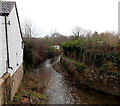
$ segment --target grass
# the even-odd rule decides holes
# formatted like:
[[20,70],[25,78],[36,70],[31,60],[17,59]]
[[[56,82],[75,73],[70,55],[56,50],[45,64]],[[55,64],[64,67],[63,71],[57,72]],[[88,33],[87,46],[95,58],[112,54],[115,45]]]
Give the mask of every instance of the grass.
[[107,69],[109,70],[104,69],[103,65],[101,68],[98,68],[97,68],[93,66],[88,66],[83,63],[79,61],[74,60],[63,55],[62,58],[65,59],[65,60],[70,62],[74,64],[75,65],[78,72],[82,72],[82,70],[86,69],[84,68],[90,69],[91,68],[96,70],[101,71],[101,69],[105,72],[108,73],[112,74],[113,75],[120,75],[120,73],[116,68],[114,64],[110,62],[107,63],[107,61],[105,65],[107,64]]
[[63,55],[62,57],[66,60],[74,64],[79,65],[83,65],[85,64],[79,61],[76,61]]
[[81,73],[85,70],[86,66],[84,63],[77,61],[74,60],[65,56],[62,56],[64,60],[68,61],[73,64],[76,69],[77,72]]
[[17,92],[13,98],[13,102],[16,103],[20,103],[20,98],[21,98],[19,93]]
[[[37,83],[37,79],[29,73],[27,72],[23,77],[23,79],[18,90],[13,99],[12,105],[13,104],[22,104],[20,103],[25,104],[29,102],[31,104],[46,104],[46,96],[43,94],[42,93],[43,91],[39,87]],[[26,99],[30,98],[30,100],[29,101]],[[32,103],[31,101],[32,99]]]

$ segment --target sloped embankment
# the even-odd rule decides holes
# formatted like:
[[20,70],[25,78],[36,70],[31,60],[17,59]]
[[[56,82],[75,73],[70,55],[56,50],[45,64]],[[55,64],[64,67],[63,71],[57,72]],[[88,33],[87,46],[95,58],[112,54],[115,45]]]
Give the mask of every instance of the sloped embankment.
[[19,87],[18,91],[14,97],[13,100],[12,104],[45,104],[46,102],[46,97],[43,93],[44,89],[44,85],[40,85],[39,82],[39,76],[37,77],[34,76],[36,75],[32,72],[26,72],[28,73],[24,74],[20,87]]
[[117,73],[110,72],[97,70],[97,67],[96,69],[89,66],[85,66],[84,64],[73,60],[64,56],[62,56],[60,61],[62,65],[68,72],[68,73],[72,75],[72,77],[75,77],[78,81],[83,83],[89,86],[90,87],[103,92],[113,95],[118,96],[120,96],[120,75]]

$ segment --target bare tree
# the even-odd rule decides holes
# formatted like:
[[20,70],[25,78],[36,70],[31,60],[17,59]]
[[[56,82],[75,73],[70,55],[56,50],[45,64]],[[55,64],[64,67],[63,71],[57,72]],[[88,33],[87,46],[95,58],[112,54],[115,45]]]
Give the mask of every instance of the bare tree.
[[92,31],[91,30],[87,30],[86,33],[86,37],[89,38],[91,37],[92,33]]
[[87,34],[87,30],[84,29],[78,26],[76,26],[72,31],[72,32],[76,39],[80,37],[83,37]]
[[108,32],[103,33],[99,34],[100,38],[106,42],[108,44],[112,46],[118,46],[119,44],[119,40],[118,36],[114,33]]
[[[26,20],[23,22],[22,29],[22,30],[24,37],[32,38],[33,36],[35,38],[38,34],[39,32],[36,27],[35,28],[33,24],[30,20]],[[39,33],[39,35],[40,35],[40,34]]]
[[99,37],[99,35],[97,31],[94,31],[93,35],[92,33],[92,38],[94,39],[98,39]]

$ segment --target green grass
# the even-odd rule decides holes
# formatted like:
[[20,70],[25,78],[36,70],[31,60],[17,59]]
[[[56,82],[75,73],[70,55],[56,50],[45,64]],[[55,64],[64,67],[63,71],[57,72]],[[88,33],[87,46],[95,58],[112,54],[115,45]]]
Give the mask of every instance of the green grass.
[[[34,104],[46,104],[46,96],[39,91],[38,89],[40,89],[37,83],[36,84],[37,79],[33,76],[28,73],[26,73],[23,77],[22,81],[19,88],[17,92],[13,98],[13,102],[10,104],[21,104],[21,97],[26,96],[32,98],[34,100]],[[33,88],[37,88],[35,89],[33,91]]]
[[79,65],[84,65],[84,63],[77,61],[74,60],[63,55],[62,57],[64,57],[62,58],[72,63]]
[[20,103],[20,97],[21,99],[20,93],[17,92],[13,98],[13,102],[16,103]]
[[45,104],[46,102],[46,96],[40,93],[33,91],[29,92],[26,92],[26,96],[36,99],[36,104]]
[[86,67],[86,65],[84,63],[77,61],[74,60],[65,56],[62,56],[63,59],[70,62],[71,63],[73,63],[75,67],[78,72],[83,72]]

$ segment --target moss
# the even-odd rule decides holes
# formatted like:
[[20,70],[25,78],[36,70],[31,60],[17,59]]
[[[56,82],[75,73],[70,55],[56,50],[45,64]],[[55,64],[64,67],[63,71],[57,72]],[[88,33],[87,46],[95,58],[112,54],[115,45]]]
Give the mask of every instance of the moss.
[[13,98],[13,102],[16,103],[20,103],[20,99],[21,97],[19,93],[17,92]]

